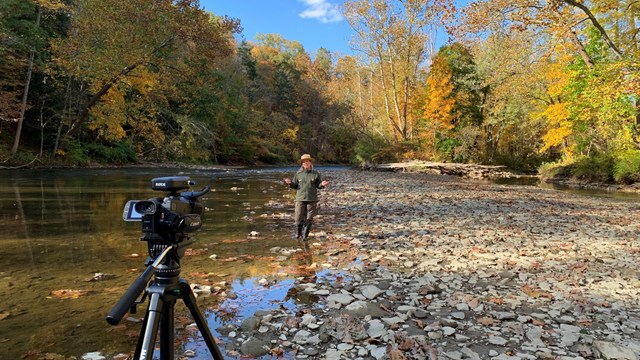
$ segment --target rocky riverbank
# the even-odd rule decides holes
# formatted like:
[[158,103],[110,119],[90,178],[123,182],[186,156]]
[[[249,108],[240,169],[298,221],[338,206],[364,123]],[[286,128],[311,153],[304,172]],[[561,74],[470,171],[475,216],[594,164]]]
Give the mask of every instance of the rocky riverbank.
[[297,359],[637,359],[640,354],[640,286],[638,260],[640,252],[637,202],[578,196],[549,189],[496,185],[450,177],[415,173],[345,171],[331,177],[332,184],[322,195],[322,212],[309,245],[311,251],[322,253],[327,261],[313,266],[343,271],[348,275],[331,282],[309,281],[308,277],[298,279],[297,293],[314,296],[321,306],[307,308],[293,315],[280,309],[264,309],[238,325],[218,330],[233,341],[220,345],[228,355],[258,356],[294,353]]

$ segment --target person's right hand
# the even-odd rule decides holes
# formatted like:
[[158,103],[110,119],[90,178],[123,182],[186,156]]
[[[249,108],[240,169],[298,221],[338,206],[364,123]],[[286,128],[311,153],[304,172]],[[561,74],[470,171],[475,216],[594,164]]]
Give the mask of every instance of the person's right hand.
[[283,179],[285,183],[285,184],[290,185],[291,183],[291,179],[289,178],[285,178]]

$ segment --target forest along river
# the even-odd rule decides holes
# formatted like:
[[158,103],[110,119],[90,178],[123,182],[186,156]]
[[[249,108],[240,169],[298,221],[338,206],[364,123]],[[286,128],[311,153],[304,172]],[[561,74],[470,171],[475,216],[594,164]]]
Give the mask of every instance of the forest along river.
[[[130,199],[144,200],[165,195],[151,189],[151,178],[163,176],[186,175],[196,182],[195,191],[209,185],[214,190],[200,198],[207,210],[202,228],[193,236],[195,241],[181,261],[182,276],[192,284],[213,286],[213,295],[198,297],[198,303],[215,337],[225,339],[215,330],[229,323],[238,324],[258,310],[281,306],[295,313],[298,305],[316,306],[314,297],[290,296],[296,279],[308,277],[310,281],[331,282],[334,277],[346,275],[313,268],[311,264],[322,264],[326,257],[300,249],[292,239],[292,209],[293,191],[283,185],[282,178],[296,171],[296,167],[232,170],[148,169],[17,170],[0,172],[4,180],[0,185],[0,265],[0,359],[42,358],[41,354],[59,354],[68,357],[99,351],[108,356],[133,351],[140,332],[139,320],[143,317],[146,303],[139,306],[138,312],[116,326],[107,325],[106,315],[136,278],[142,273],[147,255],[147,243],[140,240],[142,223],[122,221],[123,206]],[[181,331],[192,322],[180,300],[176,308],[177,353],[194,348],[198,359],[211,359],[198,331]],[[330,179],[345,167],[318,167],[324,176]],[[285,258],[270,251],[274,247],[290,248],[294,254]],[[322,231],[323,223],[321,209],[317,227]]]
[[[203,227],[193,236],[195,242],[181,261],[182,277],[192,283],[210,285],[239,295],[234,299],[228,298],[225,304],[216,304],[218,296],[203,296],[197,301],[216,337],[215,329],[227,321],[235,321],[251,315],[259,307],[272,302],[294,309],[295,301],[287,298],[287,292],[302,269],[316,260],[310,252],[298,252],[281,263],[269,250],[274,247],[292,247],[292,208],[293,191],[282,184],[282,178],[293,174],[298,167],[255,170],[205,170],[126,168],[118,169],[4,170],[0,187],[0,298],[0,359],[18,359],[28,354],[58,354],[78,357],[87,352],[100,351],[106,354],[128,353],[134,349],[141,325],[125,319],[116,327],[107,324],[105,317],[133,281],[142,273],[147,255],[147,243],[141,240],[141,222],[125,222],[122,218],[123,206],[130,199],[144,200],[165,195],[151,189],[151,178],[178,175],[188,176],[197,183],[194,191],[209,185],[213,190],[200,199],[206,208]],[[177,305],[176,317],[187,318],[185,306]],[[331,171],[342,167],[319,167],[326,177],[331,178]],[[268,289],[257,284],[260,280],[273,283]],[[137,317],[143,317],[146,304],[139,306]],[[186,319],[177,319],[175,327],[184,327]],[[213,313],[209,308],[220,309]]]

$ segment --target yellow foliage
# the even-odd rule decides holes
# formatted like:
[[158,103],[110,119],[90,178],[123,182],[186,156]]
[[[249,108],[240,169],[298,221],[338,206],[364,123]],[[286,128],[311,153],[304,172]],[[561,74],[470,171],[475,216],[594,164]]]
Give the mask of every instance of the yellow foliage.
[[64,9],[67,7],[65,4],[62,0],[36,0],[37,5],[47,9],[55,11]]
[[296,127],[286,129],[283,134],[283,138],[287,141],[293,142],[297,139],[299,128],[299,126],[294,126]]
[[568,70],[567,65],[573,60],[572,56],[562,51],[556,57],[548,63],[543,73],[547,84],[547,95],[556,101],[547,106],[542,113],[534,114],[534,117],[545,119],[547,126],[547,132],[542,136],[543,145],[538,151],[542,153],[553,147],[563,146],[562,150],[565,158],[569,158],[573,157],[572,150],[575,146],[569,146],[567,140],[574,132],[571,118],[570,103],[563,101],[563,95],[573,79],[573,74]]
[[542,114],[548,119],[548,123],[552,126],[557,126],[568,121],[570,113],[569,112],[567,103],[556,103],[548,106]]
[[570,115],[567,103],[556,103],[548,106],[546,110],[541,115],[547,119],[549,129],[543,137],[543,145],[539,152],[542,153],[553,147],[558,146],[564,143],[565,139],[573,134],[572,124],[569,118]]
[[549,66],[545,75],[545,76],[548,81],[549,85],[547,91],[548,95],[552,97],[559,97],[563,92],[566,87],[571,83],[572,75],[567,71],[564,63],[555,62]]
[[567,137],[573,133],[571,129],[563,126],[549,130],[543,137],[544,146],[540,149],[540,153],[544,152],[552,147],[561,145]]
[[155,89],[161,88],[156,74],[149,71],[145,68],[138,68],[135,75],[129,76],[125,79],[126,84],[137,90],[141,95],[147,95]]
[[109,90],[102,98],[102,102],[95,106],[91,109],[92,121],[88,124],[88,128],[97,132],[99,138],[112,141],[116,141],[125,137],[126,133],[121,125],[126,121],[126,105],[123,93],[114,87]]

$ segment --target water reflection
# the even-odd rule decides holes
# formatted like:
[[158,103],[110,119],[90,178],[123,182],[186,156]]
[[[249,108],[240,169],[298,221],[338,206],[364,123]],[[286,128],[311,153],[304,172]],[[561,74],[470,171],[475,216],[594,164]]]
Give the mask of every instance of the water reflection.
[[[141,223],[122,221],[122,206],[130,199],[146,199],[163,195],[150,189],[152,177],[186,175],[198,183],[196,190],[207,184],[214,189],[201,199],[207,210],[203,227],[195,236],[196,242],[182,261],[182,277],[193,283],[210,284],[239,295],[220,303],[218,296],[202,297],[203,309],[221,309],[207,312],[212,329],[224,323],[223,312],[234,313],[227,321],[236,321],[269,303],[275,306],[295,307],[299,299],[286,296],[296,277],[313,279],[315,270],[308,265],[314,261],[310,252],[297,254],[283,262],[269,251],[275,247],[296,248],[291,238],[292,194],[282,183],[283,174],[293,172],[295,168],[260,170],[206,170],[128,169],[72,170],[23,170],[2,172],[4,181],[0,186],[0,225],[3,230],[0,236],[0,295],[3,299],[0,308],[0,359],[39,358],[48,353],[78,356],[87,352],[100,351],[106,354],[129,353],[134,349],[141,325],[134,319],[144,317],[144,309],[113,328],[105,322],[105,315],[144,269],[147,247],[141,240]],[[256,282],[265,277],[271,282],[266,287]],[[244,304],[239,311],[233,311],[237,304]],[[97,282],[96,274],[107,275]],[[256,238],[247,235],[252,232],[260,233]],[[177,304],[176,312],[187,310]]]

